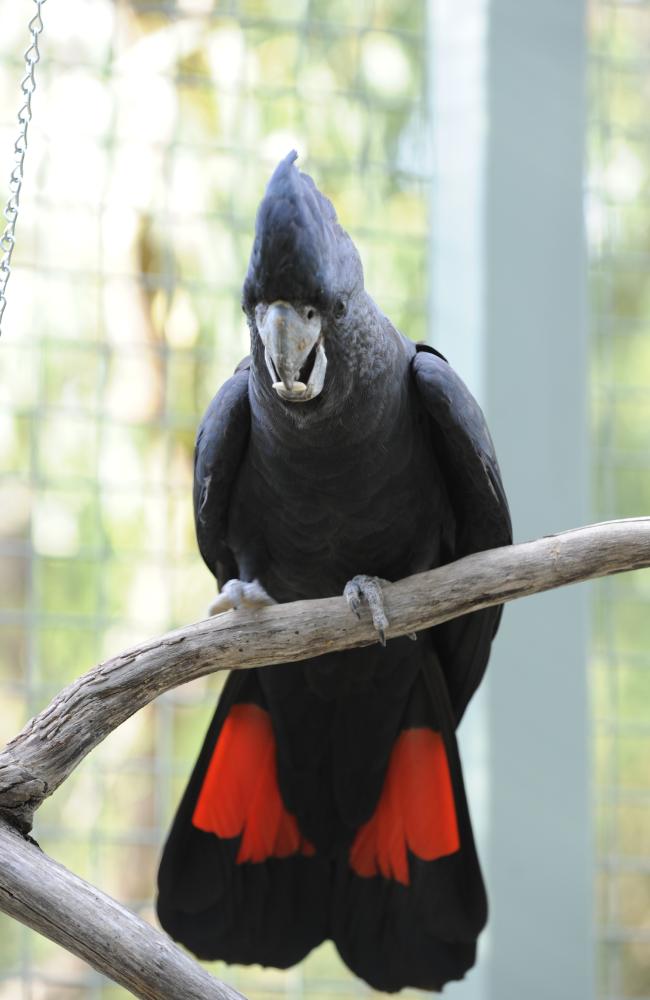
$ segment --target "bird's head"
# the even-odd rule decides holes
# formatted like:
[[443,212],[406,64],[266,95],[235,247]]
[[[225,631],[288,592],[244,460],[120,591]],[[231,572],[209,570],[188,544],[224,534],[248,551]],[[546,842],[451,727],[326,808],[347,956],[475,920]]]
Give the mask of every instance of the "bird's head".
[[257,213],[255,238],[243,291],[243,304],[252,332],[254,353],[262,351],[271,385],[279,397],[287,403],[305,403],[323,394],[329,361],[331,368],[335,345],[344,341],[347,329],[352,326],[355,307],[364,293],[362,264],[353,242],[339,224],[332,203],[319,192],[312,179],[294,166],[298,154],[293,150],[275,169]]

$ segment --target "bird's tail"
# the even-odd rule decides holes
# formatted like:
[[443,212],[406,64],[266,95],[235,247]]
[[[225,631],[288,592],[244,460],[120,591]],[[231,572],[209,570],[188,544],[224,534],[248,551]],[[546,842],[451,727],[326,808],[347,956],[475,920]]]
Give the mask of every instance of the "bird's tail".
[[284,807],[277,784],[275,737],[255,671],[236,671],[229,677],[168,838],[159,869],[157,912],[162,927],[202,959],[220,959],[230,963],[270,965],[281,968],[293,966],[328,935],[331,864],[316,856],[313,847],[301,834],[294,816]]
[[477,937],[486,920],[486,899],[472,835],[449,702],[439,662],[422,648],[422,663],[407,698],[399,725],[388,733],[387,766],[374,809],[350,835],[348,843],[321,854],[300,828],[300,819],[285,807],[278,782],[276,745],[270,715],[256,671],[237,671],[230,676],[165,847],[159,874],[158,913],[162,927],[201,958],[287,967],[296,963],[323,940],[332,937],[346,965],[375,988],[391,992],[406,986],[437,990],[449,980],[461,978],[474,963]]
[[487,901],[471,829],[451,711],[441,669],[436,659],[432,666],[419,674],[412,689],[403,723],[392,750],[380,799],[371,818],[358,830],[347,858],[338,865],[332,908],[333,920],[330,932],[345,963],[373,987],[390,993],[406,986],[439,991],[446,982],[462,978],[475,961],[477,938],[487,919]]

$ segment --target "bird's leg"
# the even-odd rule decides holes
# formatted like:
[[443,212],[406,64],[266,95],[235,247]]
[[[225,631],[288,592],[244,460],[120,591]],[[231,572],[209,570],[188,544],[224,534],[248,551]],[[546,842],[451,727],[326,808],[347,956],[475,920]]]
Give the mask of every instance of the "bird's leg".
[[232,609],[247,608],[257,608],[277,603],[266,591],[258,580],[247,582],[236,579],[231,579],[224,584],[219,593],[211,603],[208,609],[209,615],[215,615]]
[[343,595],[354,614],[360,619],[360,608],[365,600],[371,613],[374,626],[381,644],[386,646],[385,631],[389,624],[384,607],[383,595],[381,587],[387,581],[377,577],[361,574],[352,578],[345,586]]
[[[385,631],[389,624],[385,611],[382,590],[382,585],[390,582],[378,577],[361,574],[352,578],[345,586],[343,595],[354,614],[360,619],[360,609],[364,600],[367,604],[372,616],[373,624],[377,632],[380,643],[384,646],[386,645]],[[417,633],[408,633],[408,638],[417,642]]]

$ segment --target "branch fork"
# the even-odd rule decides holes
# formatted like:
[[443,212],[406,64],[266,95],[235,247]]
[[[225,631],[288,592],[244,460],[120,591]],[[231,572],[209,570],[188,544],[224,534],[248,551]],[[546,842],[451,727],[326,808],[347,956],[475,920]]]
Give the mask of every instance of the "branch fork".
[[[369,611],[364,610],[358,620],[342,596],[231,612],[189,625],[134,647],[93,668],[62,691],[0,753],[0,910],[46,935],[140,997],[158,1000],[237,1000],[241,995],[217,980],[161,934],[126,909],[49,858],[27,837],[36,808],[64,781],[89,752],[125,720],[162,693],[189,680],[218,671],[250,668],[303,660],[332,651],[369,645],[378,639]],[[413,633],[470,612],[576,582],[650,566],[650,517],[595,524],[521,544],[474,554],[449,565],[382,586],[388,638]]]

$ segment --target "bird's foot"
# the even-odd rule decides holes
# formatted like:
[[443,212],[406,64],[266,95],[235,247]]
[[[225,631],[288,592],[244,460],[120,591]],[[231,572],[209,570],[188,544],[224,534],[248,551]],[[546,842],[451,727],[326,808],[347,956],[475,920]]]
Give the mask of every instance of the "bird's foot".
[[343,595],[351,611],[360,619],[360,608],[365,601],[371,613],[374,626],[381,644],[386,645],[385,632],[389,624],[385,611],[382,589],[382,584],[390,582],[377,577],[361,574],[352,578],[345,586]]
[[[365,599],[371,613],[374,626],[377,632],[380,643],[384,646],[386,645],[385,632],[389,624],[384,607],[382,585],[390,582],[378,577],[361,574],[354,577],[345,586],[343,595],[349,607],[360,620],[360,609]],[[417,641],[417,633],[407,633],[407,637],[413,641]]]
[[247,608],[257,608],[277,603],[266,591],[258,581],[247,582],[236,579],[231,579],[224,584],[219,593],[211,603],[208,609],[209,615],[215,615],[232,609]]

